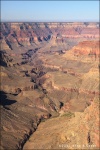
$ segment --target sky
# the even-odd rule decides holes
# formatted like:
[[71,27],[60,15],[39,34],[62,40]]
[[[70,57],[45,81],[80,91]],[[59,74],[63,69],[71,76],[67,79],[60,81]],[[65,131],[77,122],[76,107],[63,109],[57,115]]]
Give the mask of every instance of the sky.
[[32,22],[36,21],[40,22],[42,21],[46,22],[51,21],[64,21],[62,22],[71,21],[94,21],[98,22],[99,20],[99,0],[89,1],[74,1],[35,1],[13,1],[1,0],[1,21],[9,21],[7,22],[14,21],[28,21]]

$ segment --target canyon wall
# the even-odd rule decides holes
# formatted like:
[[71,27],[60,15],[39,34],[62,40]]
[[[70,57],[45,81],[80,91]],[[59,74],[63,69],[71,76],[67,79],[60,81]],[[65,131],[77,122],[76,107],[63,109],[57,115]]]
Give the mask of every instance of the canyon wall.
[[[98,126],[98,118],[99,120],[98,111],[98,101],[100,93],[99,90],[99,55],[100,57],[99,48],[99,23],[57,23],[47,22],[49,23],[19,23],[1,23],[1,31],[0,43],[1,41],[0,59],[1,75],[0,73],[1,81],[0,79],[1,85],[0,93],[1,101],[0,100],[1,108],[1,149],[22,149],[24,145],[29,138],[31,134],[37,131],[38,126],[42,122],[48,119],[51,118],[51,124],[57,120],[61,122],[65,129],[66,127],[69,131],[71,130],[69,126],[74,126],[73,122],[75,121],[75,134],[80,127],[82,129],[78,132],[75,139],[71,139],[74,144],[79,142],[80,145],[82,140],[80,136],[82,134],[82,130],[84,130],[84,136],[86,140],[91,130],[91,139],[92,143],[96,145],[96,149],[99,147],[98,140],[98,131],[94,131],[93,124]],[[76,117],[69,121],[70,118],[60,118],[65,114],[70,112]],[[63,131],[61,136],[60,133],[58,138],[65,139]],[[89,144],[91,143],[84,139],[82,144]],[[89,119],[89,123],[85,124],[85,120],[87,122]],[[64,119],[66,119],[66,121],[63,125]],[[58,128],[57,126],[57,133],[59,133]],[[56,135],[54,131],[54,138]],[[67,124],[68,120],[70,124]],[[80,123],[77,127],[77,125],[80,121]],[[96,118],[96,124],[95,121],[95,116]],[[93,117],[93,112],[95,114]],[[43,145],[41,143],[40,147]],[[49,120],[47,122],[48,125]],[[53,139],[56,142],[57,141]]]
[[9,47],[11,49],[13,49],[12,44],[12,43],[14,44],[15,42],[16,46],[26,46],[39,42],[46,41],[51,38],[53,37],[58,41],[62,41],[62,42],[67,38],[82,38],[91,39],[98,38],[99,36],[99,23],[1,23],[1,31],[2,29],[1,35],[1,39],[4,39],[6,43]]

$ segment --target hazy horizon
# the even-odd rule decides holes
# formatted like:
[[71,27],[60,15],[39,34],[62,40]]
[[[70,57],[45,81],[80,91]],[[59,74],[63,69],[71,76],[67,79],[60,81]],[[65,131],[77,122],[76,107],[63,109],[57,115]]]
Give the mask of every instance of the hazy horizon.
[[99,22],[99,2],[98,0],[96,1],[1,1],[1,22]]

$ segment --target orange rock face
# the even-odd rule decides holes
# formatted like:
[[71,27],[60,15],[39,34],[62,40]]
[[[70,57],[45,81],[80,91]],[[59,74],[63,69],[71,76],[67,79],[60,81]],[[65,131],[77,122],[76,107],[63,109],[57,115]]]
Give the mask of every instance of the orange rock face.
[[78,45],[73,48],[73,50],[74,54],[79,55],[96,55],[94,56],[99,57],[100,53],[99,48],[100,41],[85,41],[78,44]]

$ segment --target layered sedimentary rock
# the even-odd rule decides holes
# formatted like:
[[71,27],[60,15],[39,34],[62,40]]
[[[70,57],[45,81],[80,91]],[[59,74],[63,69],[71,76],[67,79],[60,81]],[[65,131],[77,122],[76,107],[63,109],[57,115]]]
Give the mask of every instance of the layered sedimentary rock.
[[[69,141],[70,145],[77,144],[84,145],[94,144],[95,148],[99,148],[98,135],[99,129],[95,130],[94,126],[98,127],[98,119],[99,117],[98,112],[99,84],[99,23],[1,23],[1,37],[0,39],[1,43],[0,60],[1,72],[1,92],[0,90],[1,99],[1,149],[22,149],[23,145],[26,143],[24,149],[28,147],[29,149],[44,148],[46,147],[50,149],[57,148],[61,148],[62,144]],[[32,142],[27,144],[26,142],[32,133],[33,133]],[[42,144],[37,144],[40,138]],[[46,134],[50,132],[54,135]],[[45,122],[49,117],[51,119]],[[58,136],[58,141],[56,140],[56,136]],[[57,121],[59,125],[55,125]],[[39,124],[40,124],[38,131],[37,129]],[[35,137],[37,139],[34,144]],[[39,122],[44,121],[43,124]],[[59,124],[61,121],[61,127]],[[48,124],[50,124],[50,130]],[[78,131],[79,127],[81,131]],[[45,131],[40,129],[45,129]]]
[[81,56],[79,55],[84,55],[89,57],[89,56],[93,58],[94,56],[96,60],[97,59],[98,59],[100,55],[99,48],[99,43],[100,45],[99,41],[85,41],[80,43],[79,42],[78,46],[73,47],[73,49],[74,55]]
[[14,44],[15,42],[16,46],[25,46],[33,44],[35,41],[36,43],[39,42],[46,41],[51,38],[51,35],[55,35],[57,39],[58,42],[59,40],[63,42],[65,39],[66,38],[82,38],[91,39],[98,38],[99,36],[99,23],[2,23],[1,26],[2,31],[1,36],[4,40],[5,39],[7,45],[12,49],[14,48],[10,45],[13,43]]

